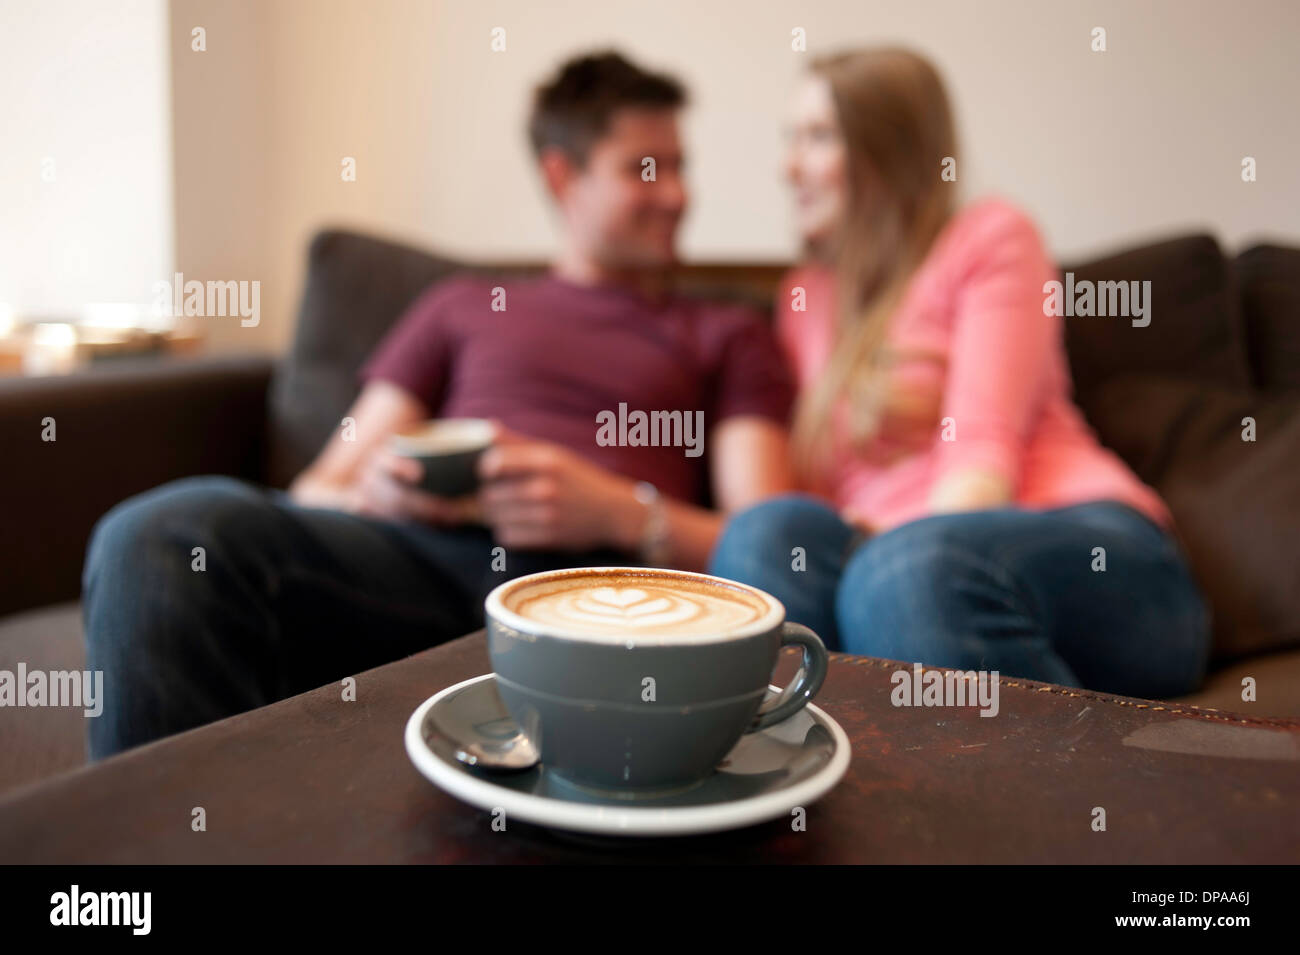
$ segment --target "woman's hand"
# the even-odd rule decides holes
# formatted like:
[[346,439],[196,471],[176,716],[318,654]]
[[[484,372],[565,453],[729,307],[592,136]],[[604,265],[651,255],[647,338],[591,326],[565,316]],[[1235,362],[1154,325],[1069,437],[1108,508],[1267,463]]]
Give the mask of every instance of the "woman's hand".
[[841,511],[840,516],[847,524],[863,533],[868,537],[874,537],[881,529],[878,525],[874,524],[862,513],[851,508],[846,508]]
[[1014,495],[1011,483],[1002,475],[989,469],[976,467],[965,467],[945,473],[932,487],[928,503],[931,513],[947,513],[1003,507],[1011,503]]

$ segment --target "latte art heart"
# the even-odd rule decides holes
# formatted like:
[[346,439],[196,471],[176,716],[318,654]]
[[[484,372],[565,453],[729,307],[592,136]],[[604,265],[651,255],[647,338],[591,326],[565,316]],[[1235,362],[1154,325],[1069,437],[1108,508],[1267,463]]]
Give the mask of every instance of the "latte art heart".
[[604,579],[578,578],[558,585],[554,583],[524,589],[511,595],[508,604],[511,610],[530,620],[564,631],[614,636],[621,634],[671,634],[696,635],[726,632],[758,620],[768,609],[762,602],[741,591],[719,586],[712,587],[664,585],[655,580],[621,583]]
[[707,615],[707,610],[703,602],[692,595],[659,592],[651,593],[639,588],[621,588],[605,587],[589,591],[563,594],[550,603],[550,610],[556,622],[571,623],[581,621],[597,623],[617,623],[637,629],[683,623]]
[[625,607],[631,604],[645,601],[647,597],[645,591],[638,588],[601,587],[589,592],[588,596],[593,603],[609,606]]

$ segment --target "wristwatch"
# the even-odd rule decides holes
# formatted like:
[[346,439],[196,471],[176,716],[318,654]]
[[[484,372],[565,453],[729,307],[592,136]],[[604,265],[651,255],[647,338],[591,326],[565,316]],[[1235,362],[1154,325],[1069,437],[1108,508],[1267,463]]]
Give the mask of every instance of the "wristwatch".
[[667,563],[669,552],[669,530],[665,505],[655,485],[649,482],[642,481],[635,486],[635,497],[646,507],[647,515],[640,542],[639,555],[644,565],[650,567],[660,567]]

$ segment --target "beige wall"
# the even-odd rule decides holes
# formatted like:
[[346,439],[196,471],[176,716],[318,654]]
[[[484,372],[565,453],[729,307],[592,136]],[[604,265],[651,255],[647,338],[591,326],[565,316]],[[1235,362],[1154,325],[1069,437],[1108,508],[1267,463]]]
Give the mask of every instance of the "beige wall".
[[[216,317],[202,319],[203,329],[218,348],[273,348],[291,328],[285,308],[271,312],[266,297],[290,279],[275,279],[268,261],[269,236],[268,192],[292,171],[281,161],[267,134],[275,115],[266,94],[274,55],[267,34],[267,4],[256,0],[230,0],[224,3],[172,1],[169,31],[174,120],[176,267],[188,281],[261,281],[261,319],[256,327],[242,327],[240,319]],[[205,50],[193,50],[193,31],[202,28]]]
[[[1155,0],[1082,4],[1009,0],[870,3],[859,0],[724,3],[719,0],[436,2],[425,0],[232,0],[219,4],[171,0],[176,174],[177,260],[187,277],[262,281],[262,323],[256,328],[210,319],[219,347],[280,348],[291,331],[306,243],[314,230],[330,222],[396,235],[454,252],[488,258],[539,257],[552,248],[551,224],[526,152],[522,129],[528,91],[564,54],[609,43],[688,79],[696,96],[688,121],[696,204],[683,235],[683,252],[695,258],[783,260],[795,251],[779,172],[780,120],[791,85],[810,54],[857,44],[902,40],[931,55],[944,71],[957,106],[966,157],[958,175],[967,196],[996,191],[1018,200],[1037,216],[1058,255],[1073,256],[1184,229],[1209,229],[1230,247],[1262,234],[1296,239],[1300,192],[1300,95],[1294,60],[1300,6],[1288,0]],[[1258,159],[1258,182],[1242,183],[1239,164],[1246,154]],[[207,27],[208,52],[189,52],[190,28]],[[1090,30],[1099,25],[1108,31],[1108,52],[1090,52]],[[790,51],[793,27],[807,30],[809,54]],[[343,156],[357,157],[358,181],[340,181]],[[506,27],[506,52],[490,51],[490,29]]]

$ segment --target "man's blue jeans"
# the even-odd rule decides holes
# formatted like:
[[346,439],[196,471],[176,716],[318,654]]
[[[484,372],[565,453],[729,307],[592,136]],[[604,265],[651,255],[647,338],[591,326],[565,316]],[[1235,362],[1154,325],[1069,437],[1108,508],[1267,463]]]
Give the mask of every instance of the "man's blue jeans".
[[1115,502],[1098,502],[1044,511],[1000,509],[931,516],[905,524],[867,540],[825,504],[811,497],[791,495],[771,499],[731,518],[715,550],[710,572],[757,586],[783,601],[790,619],[815,629],[830,649],[902,661],[985,671],[1146,698],[1165,698],[1195,691],[1203,680],[1211,644],[1208,612],[1176,539],[1134,509]]
[[503,571],[486,528],[438,529],[297,506],[286,495],[229,478],[199,477],[173,482],[119,504],[99,521],[92,536],[82,579],[88,668],[104,671],[105,705],[101,716],[88,721],[89,756],[94,759],[329,683],[473,631],[483,625],[483,598],[494,585],[523,574],[566,566],[630,563],[615,552],[510,551]]

